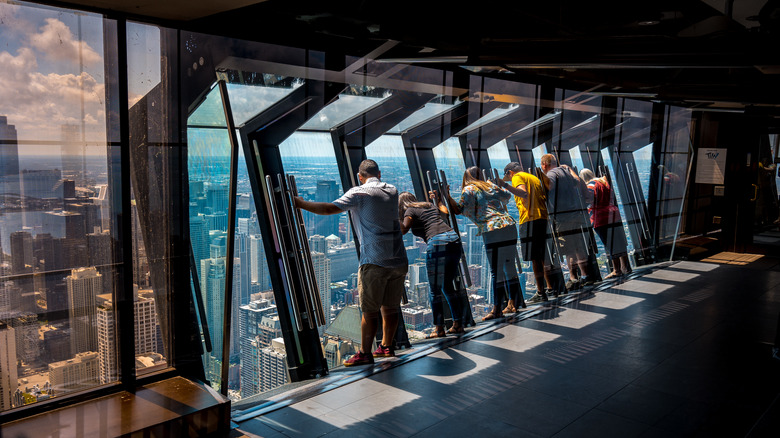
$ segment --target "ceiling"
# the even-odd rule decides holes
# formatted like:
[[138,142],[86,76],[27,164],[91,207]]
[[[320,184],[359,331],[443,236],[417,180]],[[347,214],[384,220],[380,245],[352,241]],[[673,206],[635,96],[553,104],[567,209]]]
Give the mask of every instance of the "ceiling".
[[363,56],[389,39],[401,42],[379,56],[382,61],[432,65],[457,71],[469,71],[532,83],[549,83],[577,90],[595,90],[605,93],[639,97],[701,108],[735,109],[780,115],[780,0],[652,0],[583,2],[570,0],[528,2],[485,0],[455,6],[455,2],[398,0],[391,2],[359,0],[306,1],[256,0],[176,0],[160,1],[77,0],[70,3],[122,12],[202,32]]

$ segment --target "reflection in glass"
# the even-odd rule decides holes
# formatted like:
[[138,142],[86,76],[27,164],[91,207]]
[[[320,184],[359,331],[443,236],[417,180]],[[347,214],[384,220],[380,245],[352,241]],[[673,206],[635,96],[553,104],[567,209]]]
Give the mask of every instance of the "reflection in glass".
[[[341,366],[343,360],[355,353],[361,342],[359,328],[360,312],[357,306],[357,282],[358,258],[348,213],[325,216],[302,211],[321,300],[327,323],[320,330],[329,368]],[[319,202],[332,202],[344,193],[330,132],[297,131],[278,146],[285,172],[295,176],[300,196],[307,200]],[[380,167],[384,176],[385,170]]]
[[187,141],[188,145],[188,169],[190,189],[190,236],[196,269],[199,278],[195,279],[199,285],[206,320],[200,323],[207,325],[213,350],[205,353],[203,359],[207,378],[218,390],[221,376],[225,296],[227,235],[228,225],[229,191],[230,165],[230,143],[219,87],[213,87],[204,101],[188,119]]
[[465,171],[465,166],[459,139],[452,137],[432,149],[437,168],[444,171],[448,181],[453,198],[458,199],[460,195],[463,175]]
[[575,167],[577,171],[581,171],[581,170],[586,168],[585,164],[582,157],[579,145],[569,149],[569,154],[572,161],[573,166]]
[[383,95],[373,97],[360,95],[342,94],[339,96],[338,100],[327,106],[300,128],[303,130],[328,130],[340,124],[354,116],[363,112],[379,104],[392,94],[386,91]]
[[[601,151],[602,158],[610,173],[612,184],[621,216],[621,220],[627,237],[627,247],[629,256],[634,252],[634,247],[631,236],[628,229],[628,221],[627,221],[624,209],[624,204],[620,195],[620,191],[615,182],[616,174],[609,152],[609,148],[603,148]],[[631,260],[632,256],[628,258]]]
[[95,14],[1,2],[0,15],[7,20],[0,28],[0,67],[0,89],[5,92],[0,100],[0,410],[4,411],[115,381],[119,378],[114,311],[114,282],[121,260],[114,260],[114,247],[123,243],[110,219],[116,214],[106,193],[119,187],[120,175],[109,172],[108,159],[114,152],[106,142],[117,134],[107,129],[106,115],[117,103],[106,99],[117,95],[105,76],[117,74],[106,62],[115,46],[104,49],[104,28],[115,33],[115,23]]
[[546,154],[548,153],[547,150],[546,143],[542,143],[542,144],[532,149],[532,153],[536,167],[541,167],[541,157]]
[[303,80],[291,80],[287,77],[276,81],[274,86],[246,85],[242,84],[228,83],[227,86],[235,126],[240,126],[285,97],[291,93],[297,88],[303,84]]
[[418,110],[413,114],[405,119],[397,125],[389,130],[388,129],[388,134],[398,134],[408,129],[447,111],[460,104],[462,102],[457,102],[454,104],[446,104],[429,102],[422,108]]
[[652,151],[653,143],[651,143],[633,152],[633,156],[645,201],[646,203],[648,201],[650,181],[652,170]]
[[[425,257],[425,253],[427,246],[423,240],[409,232],[403,236],[409,265],[409,271],[407,292],[408,304],[402,306],[402,315],[407,326],[407,331],[410,341],[424,339],[432,327],[432,317]],[[395,135],[384,135],[365,147],[366,158],[376,160],[382,173],[382,180],[395,186],[399,192],[407,191],[414,194],[415,192],[410,176],[409,168],[401,136]],[[426,199],[417,198],[422,202]]]

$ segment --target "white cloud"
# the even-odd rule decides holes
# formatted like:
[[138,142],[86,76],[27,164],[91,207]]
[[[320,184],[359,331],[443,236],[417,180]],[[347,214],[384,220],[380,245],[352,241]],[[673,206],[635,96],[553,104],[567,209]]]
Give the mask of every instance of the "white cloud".
[[4,51],[0,53],[0,67],[4,73],[0,77],[0,115],[8,115],[8,123],[16,125],[20,140],[59,140],[60,126],[64,124],[82,124],[82,99],[84,107],[84,120],[88,141],[105,141],[105,86],[88,73],[72,74],[40,73],[35,55],[30,48],[20,48],[16,56]]
[[54,18],[47,18],[45,25],[40,28],[40,33],[34,34],[30,36],[30,44],[37,49],[44,53],[48,58],[56,61],[73,62],[78,62],[80,55],[84,65],[93,65],[102,62],[102,57],[84,41],[80,41],[75,38],[69,27],[61,21]]

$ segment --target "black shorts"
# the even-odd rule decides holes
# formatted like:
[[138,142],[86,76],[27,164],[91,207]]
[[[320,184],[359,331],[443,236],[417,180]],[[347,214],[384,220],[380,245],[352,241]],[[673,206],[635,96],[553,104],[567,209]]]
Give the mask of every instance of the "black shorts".
[[519,238],[521,245],[522,257],[524,261],[543,260],[545,256],[546,248],[545,249],[548,230],[548,223],[547,219],[538,219],[533,221],[523,223],[519,225]]

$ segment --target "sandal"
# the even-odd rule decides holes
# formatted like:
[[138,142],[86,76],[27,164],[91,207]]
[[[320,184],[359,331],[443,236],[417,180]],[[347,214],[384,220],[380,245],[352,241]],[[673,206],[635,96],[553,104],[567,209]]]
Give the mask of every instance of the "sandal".
[[442,338],[446,337],[446,333],[443,329],[442,331],[435,331],[430,334],[431,335],[426,336],[426,339],[429,339]]
[[503,317],[503,315],[494,313],[490,312],[492,313],[487,314],[482,320],[483,321],[487,321]]
[[447,330],[446,334],[451,335],[456,335],[463,334],[465,333],[465,329],[461,326],[462,327],[455,328],[454,326]]
[[621,273],[616,273],[618,272],[614,271],[608,275],[604,277],[605,280],[608,279],[616,278],[622,275]]
[[509,304],[502,312],[504,315],[512,313],[517,313],[517,308],[513,306],[509,306]]

